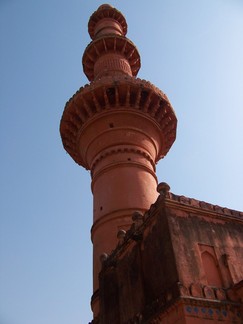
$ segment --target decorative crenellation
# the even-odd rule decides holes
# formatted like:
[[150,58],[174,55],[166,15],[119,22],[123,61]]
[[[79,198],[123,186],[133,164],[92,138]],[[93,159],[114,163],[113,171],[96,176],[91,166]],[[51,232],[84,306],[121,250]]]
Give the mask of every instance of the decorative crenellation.
[[[181,294],[182,284],[177,282],[173,286],[162,292],[158,298],[149,304],[145,306],[145,309],[142,315],[144,319],[149,320],[149,323],[160,323],[164,317],[165,313],[174,308],[178,309],[178,304],[182,304],[186,316],[192,316],[200,318],[206,318],[214,320],[220,320],[225,321],[234,319],[234,323],[241,323],[240,304],[236,301],[228,298],[226,289],[218,288],[214,288],[201,285],[202,293],[208,290],[212,292],[213,297],[208,298],[209,296],[205,293],[200,297],[190,294]],[[187,288],[187,292],[190,292],[190,288]],[[179,288],[179,294],[177,293]]]
[[[227,216],[228,217],[236,218],[240,220],[243,220],[243,212],[238,211],[212,204],[192,198],[186,197],[182,195],[177,195],[173,193],[170,192],[170,186],[166,183],[163,182],[158,184],[157,189],[157,190],[160,194],[158,201],[165,202],[170,202],[170,201],[178,203],[181,205],[190,206],[188,207],[197,208],[201,210],[199,211],[206,211],[215,213]],[[151,215],[151,211],[149,211],[150,213]]]
[[108,150],[103,151],[99,156],[98,158],[94,160],[93,164],[91,166],[91,174],[93,174],[94,170],[99,162],[101,161],[108,156],[115,154],[122,153],[135,153],[141,155],[150,162],[154,171],[156,167],[154,162],[150,155],[141,149],[135,148],[137,149],[130,147],[131,148],[125,147],[120,147],[115,148],[112,148]]
[[179,282],[178,285],[181,297],[192,297],[201,299],[222,301],[240,302],[240,298],[234,293],[231,287],[229,288],[215,287],[199,283],[194,282],[187,286],[185,286]]
[[113,77],[105,77],[81,88],[76,93],[66,104],[62,118],[60,129],[64,147],[77,163],[89,169],[89,168],[78,154],[77,146],[81,129],[87,121],[98,114],[115,108],[116,110],[123,109],[140,112],[145,114],[154,120],[160,128],[163,135],[164,143],[162,150],[158,155],[155,162],[166,155],[174,141],[176,136],[176,130],[177,120],[173,109],[167,97],[164,93],[147,81],[126,76]]
[[226,208],[216,205],[211,204],[203,201],[201,201],[183,196],[172,194],[174,193],[169,193],[168,199],[179,203],[185,205],[200,209],[201,210],[218,213],[218,214],[222,214],[226,216],[241,219],[243,219],[243,212],[238,211]]
[[181,305],[182,310],[186,317],[191,317],[195,320],[196,319],[203,321],[219,322],[226,323],[234,323],[238,324],[242,323],[241,313],[240,310],[239,305],[226,305],[223,303],[207,303],[200,301],[189,300],[185,300],[179,299],[172,305],[170,305],[164,309],[161,306],[161,310],[157,311],[157,313],[153,314],[151,318],[145,320],[149,320],[149,323],[158,324],[162,323],[168,313],[172,311],[173,313],[173,309],[178,309]]

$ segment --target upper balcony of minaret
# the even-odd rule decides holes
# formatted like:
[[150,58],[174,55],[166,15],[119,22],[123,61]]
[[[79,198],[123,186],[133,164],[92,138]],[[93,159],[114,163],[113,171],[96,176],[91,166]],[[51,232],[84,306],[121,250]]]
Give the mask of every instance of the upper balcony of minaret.
[[116,9],[109,5],[106,4],[99,7],[90,18],[88,25],[89,34],[92,39],[92,41],[87,47],[84,53],[82,62],[84,72],[89,80],[91,81],[99,79],[104,76],[110,76],[122,74],[132,76],[136,76],[140,68],[140,56],[136,47],[129,39],[125,37],[127,30],[127,24],[123,15]]

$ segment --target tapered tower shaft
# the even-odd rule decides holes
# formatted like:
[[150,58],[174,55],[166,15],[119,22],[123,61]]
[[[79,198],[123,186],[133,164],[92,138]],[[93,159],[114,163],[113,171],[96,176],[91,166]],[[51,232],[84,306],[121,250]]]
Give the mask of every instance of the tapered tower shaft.
[[102,5],[90,18],[88,26],[92,41],[85,50],[83,57],[83,70],[91,83],[80,89],[67,103],[62,117],[60,129],[64,147],[74,160],[80,165],[91,171],[94,206],[93,223],[91,234],[93,245],[93,284],[95,293],[92,302],[92,308],[95,316],[99,313],[98,284],[98,276],[100,269],[100,255],[105,252],[109,254],[116,246],[118,229],[127,229],[131,224],[131,216],[134,211],[146,212],[157,197],[157,180],[155,172],[155,165],[157,161],[165,156],[175,139],[177,119],[166,95],[150,83],[136,78],[140,65],[140,56],[134,44],[126,37],[127,27],[126,20],[119,11],[108,5]]

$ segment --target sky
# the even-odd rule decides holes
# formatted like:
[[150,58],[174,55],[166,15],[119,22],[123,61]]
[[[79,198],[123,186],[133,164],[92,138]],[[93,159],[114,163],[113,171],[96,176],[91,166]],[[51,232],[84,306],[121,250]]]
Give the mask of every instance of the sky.
[[[90,15],[104,2],[97,0],[47,0],[0,0],[0,144],[1,156],[0,181],[1,185],[0,208],[0,324],[86,324],[91,320],[90,299],[92,292],[92,246],[90,240],[90,230],[92,223],[92,198],[89,172],[76,165],[63,148],[59,133],[59,125],[65,103],[79,88],[88,82],[82,70],[82,55],[90,40],[87,30],[87,25]],[[243,178],[243,6],[242,0],[152,0],[132,0],[114,1],[109,2],[125,15],[128,25],[127,37],[135,43],[140,53],[142,65],[138,77],[150,81],[167,94],[178,117],[177,139],[167,156],[157,164],[158,182],[164,181],[169,184],[173,193],[194,198],[232,209],[243,210],[242,188]]]

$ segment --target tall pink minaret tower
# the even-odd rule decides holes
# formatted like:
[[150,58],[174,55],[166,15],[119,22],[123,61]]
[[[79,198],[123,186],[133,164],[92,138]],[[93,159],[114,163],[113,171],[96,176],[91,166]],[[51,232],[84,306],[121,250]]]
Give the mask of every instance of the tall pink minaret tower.
[[100,257],[104,252],[108,254],[117,246],[117,232],[121,229],[126,229],[130,227],[132,221],[131,217],[134,211],[144,213],[157,198],[157,180],[155,172],[155,164],[167,154],[176,137],[176,117],[172,107],[166,95],[149,82],[136,78],[140,65],[140,56],[134,44],[126,37],[127,25],[124,16],[116,9],[106,4],[99,7],[90,18],[88,25],[88,30],[92,41],[87,47],[83,55],[83,70],[91,83],[79,89],[67,103],[61,120],[60,131],[64,147],[76,163],[91,171],[93,198],[93,225],[91,231],[91,237],[93,244],[93,284],[94,294],[92,298],[92,309],[96,317],[99,312],[98,275],[101,268]]

